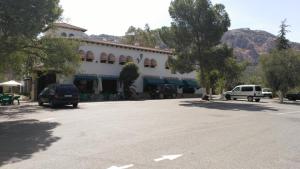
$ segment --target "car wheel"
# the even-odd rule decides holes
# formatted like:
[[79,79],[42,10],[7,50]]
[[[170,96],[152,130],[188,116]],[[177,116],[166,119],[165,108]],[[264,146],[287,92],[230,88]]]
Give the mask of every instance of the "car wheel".
[[255,102],[260,102],[260,99],[255,99]]
[[52,99],[49,103],[49,104],[51,108],[55,108],[56,105],[55,104]]
[[252,96],[248,96],[247,100],[250,102],[253,102],[253,97]]
[[225,95],[226,100],[231,100],[231,96],[229,95]]
[[77,108],[78,107],[78,103],[73,103],[73,108]]
[[232,99],[236,101],[237,99],[238,98],[234,98]]
[[38,104],[39,106],[43,106],[43,102],[41,101],[39,101]]

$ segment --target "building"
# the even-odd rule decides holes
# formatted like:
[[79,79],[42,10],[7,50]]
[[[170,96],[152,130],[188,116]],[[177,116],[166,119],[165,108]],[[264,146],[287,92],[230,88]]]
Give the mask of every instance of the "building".
[[96,98],[108,93],[111,94],[115,94],[123,89],[118,79],[120,73],[125,63],[130,61],[138,65],[140,73],[140,77],[134,82],[135,89],[141,96],[148,91],[149,87],[164,83],[170,83],[175,84],[179,87],[186,86],[182,92],[192,94],[199,92],[199,86],[195,79],[197,73],[181,74],[172,72],[168,64],[168,58],[172,56],[172,52],[168,50],[163,50],[155,48],[150,48],[133,45],[128,45],[92,39],[85,33],[87,30],[79,27],[64,23],[55,23],[55,29],[49,29],[44,35],[49,36],[71,38],[78,39],[81,43],[79,51],[81,55],[82,63],[80,68],[78,68],[76,75],[69,77],[63,77],[54,73],[41,77],[36,81],[34,89],[38,93],[47,85],[54,82],[63,83],[73,83],[78,87],[82,94],[82,97],[92,98]]

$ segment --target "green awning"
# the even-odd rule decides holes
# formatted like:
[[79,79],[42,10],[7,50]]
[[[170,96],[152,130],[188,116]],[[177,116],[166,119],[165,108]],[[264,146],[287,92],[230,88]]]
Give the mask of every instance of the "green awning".
[[161,79],[158,77],[144,77],[144,85],[157,85],[164,84],[165,83],[163,79]]
[[188,87],[195,88],[199,88],[200,87],[197,81],[192,79],[186,79],[184,80],[183,81],[184,85]]
[[98,82],[98,77],[95,75],[75,75],[74,81],[85,80],[97,80]]
[[183,86],[184,84],[182,83],[184,82],[176,78],[169,78],[171,79],[165,78],[167,79],[164,79],[166,83],[167,84],[171,84],[179,86]]

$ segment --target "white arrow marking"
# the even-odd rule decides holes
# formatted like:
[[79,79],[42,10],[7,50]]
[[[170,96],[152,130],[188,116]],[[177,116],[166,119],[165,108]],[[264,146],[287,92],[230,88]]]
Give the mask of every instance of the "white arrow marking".
[[49,122],[50,120],[50,122],[55,120],[55,118],[49,118],[41,120],[43,122]]
[[168,160],[172,161],[183,156],[182,154],[177,154],[179,155],[165,155],[160,158],[156,159],[154,159],[155,162],[159,162],[164,160]]
[[125,169],[130,168],[134,166],[135,165],[132,164],[124,166],[121,167],[113,166],[107,169]]

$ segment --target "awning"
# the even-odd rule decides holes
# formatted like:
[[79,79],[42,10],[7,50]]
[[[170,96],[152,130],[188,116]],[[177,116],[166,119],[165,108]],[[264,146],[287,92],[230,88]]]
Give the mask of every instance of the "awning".
[[184,85],[188,87],[197,88],[201,87],[199,86],[197,81],[192,79],[186,79],[184,80],[183,81]]
[[165,83],[163,79],[161,79],[158,77],[144,77],[144,85],[157,85],[164,84]]
[[7,86],[11,87],[18,86],[22,86],[24,85],[20,83],[12,80],[11,81],[3,82],[5,83],[0,83],[0,86]]
[[167,84],[173,84],[179,86],[183,86],[184,85],[182,81],[176,78],[166,78],[164,79]]
[[119,80],[119,77],[117,76],[101,76],[101,79],[104,80]]
[[74,81],[83,80],[98,80],[98,77],[95,75],[75,75]]

